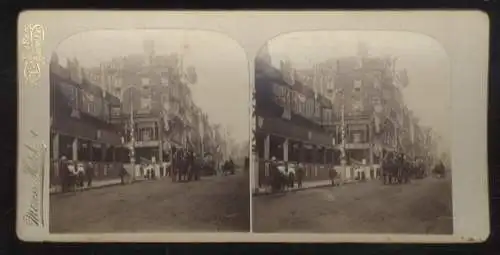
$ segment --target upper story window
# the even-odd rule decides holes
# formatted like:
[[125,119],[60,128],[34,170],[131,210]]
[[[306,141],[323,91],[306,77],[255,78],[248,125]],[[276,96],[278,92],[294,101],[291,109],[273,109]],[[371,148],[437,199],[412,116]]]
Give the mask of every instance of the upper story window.
[[141,85],[144,86],[149,86],[150,84],[150,79],[146,77],[143,77],[141,80]]
[[169,81],[168,77],[166,77],[162,76],[161,79],[161,84],[164,86],[169,86]]
[[362,81],[360,80],[354,80],[354,84],[353,89],[355,92],[360,92],[361,90],[362,85]]
[[381,87],[381,81],[379,77],[375,76],[373,85],[375,89],[380,89]]

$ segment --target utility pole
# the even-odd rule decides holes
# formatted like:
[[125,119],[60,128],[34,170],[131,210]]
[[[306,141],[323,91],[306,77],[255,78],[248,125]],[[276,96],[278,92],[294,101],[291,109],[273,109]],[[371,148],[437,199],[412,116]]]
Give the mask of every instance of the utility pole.
[[[164,114],[163,89],[161,84],[157,87],[159,87],[160,105],[158,122],[157,129],[158,135],[156,139],[160,140],[159,141],[159,162],[160,168],[163,168],[164,162],[163,154],[165,149],[163,145],[163,140],[164,122],[165,124],[164,118]],[[163,174],[166,174],[166,169],[163,169]]]
[[346,170],[347,170],[346,165],[346,133],[345,112],[345,97],[343,89],[339,89],[338,91],[337,89],[337,94],[340,94],[341,98],[341,158],[340,156],[342,170],[341,179],[343,181],[345,180]]
[[336,93],[339,93],[341,96],[341,147],[341,158],[344,159],[345,159],[346,155],[346,151],[345,153],[346,147],[346,134],[345,115],[345,96],[343,90],[340,90]]
[[130,151],[129,155],[130,157],[130,161],[132,168],[132,181],[135,181],[135,174],[136,176],[135,169],[135,130],[134,125],[135,127],[134,116],[134,110],[132,97],[132,93],[131,92],[130,117],[130,148],[129,146]]

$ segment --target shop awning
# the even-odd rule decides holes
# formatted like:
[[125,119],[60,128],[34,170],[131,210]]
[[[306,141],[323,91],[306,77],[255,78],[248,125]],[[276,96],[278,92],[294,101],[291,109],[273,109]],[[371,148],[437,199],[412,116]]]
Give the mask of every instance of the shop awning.
[[291,122],[275,118],[266,118],[258,117],[257,132],[262,133],[270,134],[287,138],[294,140],[300,141],[311,144],[332,148],[334,147],[333,141],[334,137],[328,133],[310,129],[299,126]]

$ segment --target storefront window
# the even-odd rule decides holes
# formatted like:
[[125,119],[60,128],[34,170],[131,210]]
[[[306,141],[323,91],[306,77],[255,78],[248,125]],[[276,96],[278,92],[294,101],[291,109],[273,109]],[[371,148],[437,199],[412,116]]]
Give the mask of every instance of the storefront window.
[[301,148],[300,143],[291,143],[291,161],[299,162],[300,160],[300,152]]
[[307,163],[315,163],[314,160],[314,151],[312,147],[308,146],[307,145],[304,149],[304,162]]
[[53,156],[59,158],[63,156],[64,156],[68,159],[72,159],[72,151],[73,137],[66,136],[62,135],[59,135],[59,155],[55,155]]
[[91,151],[91,156],[90,160],[95,162],[99,162],[103,161],[103,154],[102,156],[103,145],[99,143],[90,143],[92,144]]
[[107,162],[113,162],[113,154],[116,149],[114,148],[116,147],[111,146],[107,148],[105,153],[105,157],[104,161]]
[[332,150],[327,150],[326,153],[326,163],[328,164],[332,164],[333,162],[333,154]]
[[357,133],[353,133],[353,143],[361,143],[362,141],[361,137],[361,133],[359,132],[355,132]]
[[79,139],[78,142],[78,149],[77,147],[78,159],[80,161],[89,161],[90,159],[90,146],[89,141]]

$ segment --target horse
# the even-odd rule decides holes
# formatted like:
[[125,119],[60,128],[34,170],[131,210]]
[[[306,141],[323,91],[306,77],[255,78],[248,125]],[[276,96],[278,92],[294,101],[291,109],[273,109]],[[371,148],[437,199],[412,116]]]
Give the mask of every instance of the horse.
[[170,170],[170,174],[173,182],[181,181],[182,178],[185,174],[185,160],[186,162],[184,150],[180,149],[174,152],[172,166]]
[[401,167],[396,163],[394,159],[392,159],[385,162],[382,169],[383,181],[384,184],[391,184],[400,183],[401,181]]
[[183,150],[182,150],[180,154],[180,158],[178,159],[177,174],[177,181],[181,182],[182,181],[188,182],[192,179],[193,175],[192,174],[193,166],[192,161],[190,156],[190,152]]
[[192,172],[193,178],[196,182],[197,181],[200,179],[200,173],[203,166],[203,161],[200,157],[196,157],[195,155],[194,160],[192,166]]

